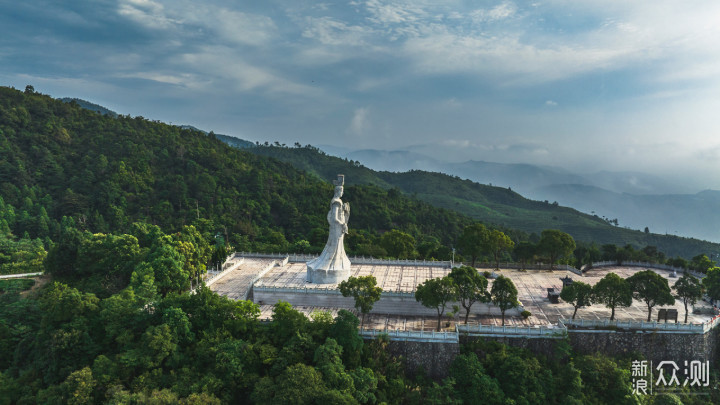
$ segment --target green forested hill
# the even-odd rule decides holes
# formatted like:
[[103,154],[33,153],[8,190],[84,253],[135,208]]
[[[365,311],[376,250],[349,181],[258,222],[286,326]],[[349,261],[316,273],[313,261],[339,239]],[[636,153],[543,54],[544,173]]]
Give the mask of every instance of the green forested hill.
[[248,150],[259,155],[268,156],[290,163],[301,169],[326,179],[331,173],[346,173],[348,182],[355,184],[373,184],[383,188],[397,188],[406,194],[440,207],[454,210],[484,222],[531,233],[539,233],[545,229],[559,229],[570,234],[577,240],[601,244],[632,245],[637,248],[652,245],[669,255],[679,255],[689,258],[701,253],[720,252],[720,245],[695,239],[641,232],[615,226],[596,216],[585,214],[571,208],[559,206],[550,202],[535,201],[527,199],[509,189],[480,184],[445,174],[415,170],[403,173],[373,171],[357,162],[330,156],[313,147],[299,147],[259,146]]
[[[95,232],[127,232],[134,221],[156,224],[168,232],[175,232],[187,224],[194,224],[204,233],[230,239],[234,248],[242,250],[280,251],[318,249],[324,245],[327,231],[326,212],[333,190],[328,181],[336,172],[322,180],[308,175],[288,164],[233,148],[209,134],[129,116],[110,117],[30,91],[23,92],[8,88],[0,88],[0,228],[17,236],[54,240],[60,232],[62,217],[72,218],[78,228]],[[464,226],[472,222],[468,217],[374,186],[346,186],[345,199],[353,205],[352,232],[347,239],[351,253],[369,254],[379,234],[390,229],[402,230],[416,237],[430,234],[448,247]]]
[[[20,272],[47,269],[42,279],[0,282],[0,404],[289,404],[558,403],[621,403],[631,397],[630,361],[575,354],[560,339],[556,359],[533,356],[529,351],[507,347],[496,342],[470,344],[454,361],[443,382],[432,381],[420,370],[415,378],[405,373],[401,358],[390,357],[387,338],[366,342],[358,333],[359,319],[347,310],[313,313],[310,319],[282,301],[274,305],[271,322],[259,322],[260,308],[252,302],[227,299],[202,286],[190,294],[190,280],[203,271],[211,255],[213,239],[230,238],[236,248],[274,250],[318,247],[324,243],[325,217],[332,186],[283,162],[231,148],[209,134],[127,116],[109,117],[29,91],[25,93],[0,87],[0,271]],[[416,236],[424,247],[452,243],[463,227],[474,222],[469,217],[422,202],[380,186],[351,185],[346,194],[353,207],[352,230],[347,243],[350,250],[372,249],[381,231],[398,228]]]

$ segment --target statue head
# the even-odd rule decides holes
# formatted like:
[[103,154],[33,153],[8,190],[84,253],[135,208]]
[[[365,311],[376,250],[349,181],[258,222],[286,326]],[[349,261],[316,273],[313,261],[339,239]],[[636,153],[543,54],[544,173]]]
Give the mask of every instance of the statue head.
[[335,189],[334,194],[335,194],[335,198],[339,198],[342,197],[343,193],[344,179],[344,175],[342,174],[338,174],[337,179],[338,180],[333,180],[333,184],[335,185]]
[[340,186],[340,187],[344,186],[344,175],[342,174],[338,174],[337,176],[337,180],[333,180],[333,184],[336,186]]

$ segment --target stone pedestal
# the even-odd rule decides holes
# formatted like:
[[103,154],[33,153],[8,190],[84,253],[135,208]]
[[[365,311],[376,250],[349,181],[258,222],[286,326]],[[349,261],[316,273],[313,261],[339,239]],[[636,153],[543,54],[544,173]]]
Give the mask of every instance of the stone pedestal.
[[348,279],[350,275],[350,263],[346,256],[347,267],[341,268],[326,269],[318,268],[314,268],[309,261],[307,265],[307,281],[319,284],[337,284]]

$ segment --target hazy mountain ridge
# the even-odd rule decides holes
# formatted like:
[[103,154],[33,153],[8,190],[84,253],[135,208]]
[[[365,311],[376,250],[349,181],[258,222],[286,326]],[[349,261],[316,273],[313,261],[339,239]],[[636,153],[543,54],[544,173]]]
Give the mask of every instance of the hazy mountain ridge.
[[617,218],[620,225],[635,229],[649,227],[652,232],[675,234],[720,242],[720,197],[720,191],[710,190],[694,193],[689,186],[676,183],[651,174],[636,172],[617,172],[603,171],[585,174],[574,174],[562,168],[527,164],[511,164],[480,161],[446,162],[411,151],[382,151],[365,149],[346,153],[343,157],[359,161],[365,165],[380,170],[403,171],[417,169],[436,171],[469,179],[479,183],[511,188],[530,199],[554,201],[587,213],[594,214],[611,219]]
[[[502,163],[479,160],[472,160],[453,162],[448,159],[443,160],[413,151],[399,150],[390,151],[367,149],[352,151],[337,150],[334,154],[340,157],[358,161],[377,170],[404,171],[416,169],[437,171],[468,178],[483,184],[490,184],[517,189],[522,193],[528,195],[536,188],[556,184],[578,184],[594,186],[618,193],[643,194],[686,194],[695,192],[690,186],[661,178],[651,174],[628,171],[601,171],[590,173],[575,173],[561,167],[523,163]],[[427,166],[420,167],[419,162]]]
[[[554,198],[561,204],[571,206],[583,211],[618,219],[621,226],[627,226],[634,229],[643,229],[647,226],[652,232],[685,235],[712,241],[720,241],[720,216],[718,212],[720,205],[720,191],[708,190],[694,194],[636,195],[625,193],[617,193],[591,186],[572,184],[546,186],[536,189],[536,194],[541,198]],[[658,217],[663,222],[659,225]]]
[[77,98],[72,98],[67,97],[63,98],[60,98],[60,100],[67,103],[74,102],[78,104],[82,108],[101,113],[101,114],[110,116],[114,118],[118,116],[118,113],[100,105],[93,103],[89,101]]

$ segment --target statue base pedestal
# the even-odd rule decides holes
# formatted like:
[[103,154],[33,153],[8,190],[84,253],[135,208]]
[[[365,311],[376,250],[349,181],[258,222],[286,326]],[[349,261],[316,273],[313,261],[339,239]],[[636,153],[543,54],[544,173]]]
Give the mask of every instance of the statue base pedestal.
[[333,269],[323,270],[325,269],[313,269],[309,263],[307,266],[307,281],[312,283],[319,284],[337,284],[348,279],[350,275],[350,269],[340,269],[339,270]]
[[307,269],[307,281],[312,283],[321,284],[337,284],[348,279],[351,273],[350,270],[351,263],[344,250],[342,235],[338,240],[330,238],[324,250],[320,256],[306,263]]

